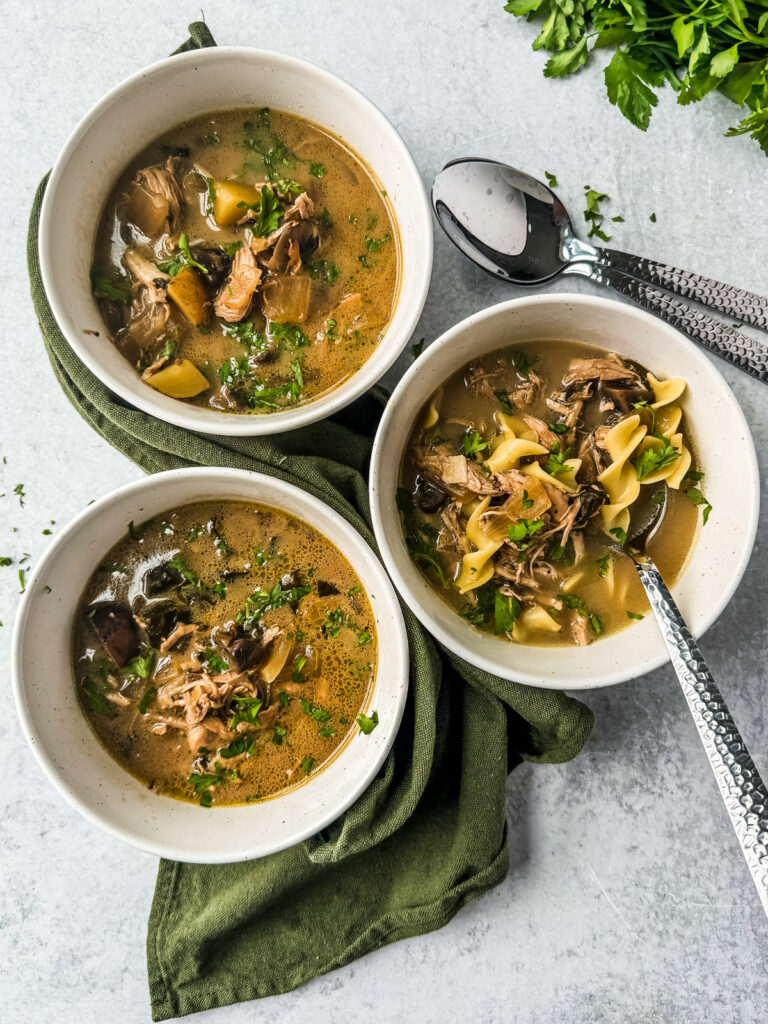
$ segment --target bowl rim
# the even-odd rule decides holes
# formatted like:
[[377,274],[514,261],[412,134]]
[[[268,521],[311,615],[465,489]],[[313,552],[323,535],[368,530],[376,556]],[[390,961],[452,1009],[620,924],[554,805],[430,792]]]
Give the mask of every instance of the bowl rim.
[[[222,467],[185,467],[145,476],[116,488],[86,507],[71,520],[53,540],[31,572],[15,618],[11,649],[11,684],[17,716],[25,739],[43,773],[63,798],[88,821],[103,831],[133,847],[158,856],[187,863],[231,863],[259,858],[299,844],[337,820],[367,790],[386,759],[398,734],[410,686],[409,645],[400,601],[381,561],[369,543],[343,516],[312,494],[280,478],[248,470],[233,470]],[[354,534],[369,561],[365,568],[354,564],[345,550],[335,540],[328,538],[348,561],[368,591],[375,588],[379,597],[384,596],[387,616],[391,613],[392,622],[388,622],[387,647],[392,650],[398,677],[395,714],[387,716],[386,741],[381,743],[346,791],[343,800],[326,804],[326,811],[279,842],[246,844],[224,857],[207,855],[204,848],[196,851],[151,837],[140,836],[130,827],[115,824],[72,789],[41,737],[27,698],[23,667],[27,625],[35,603],[40,599],[42,583],[49,565],[89,520],[106,510],[116,520],[125,502],[140,499],[142,492],[156,486],[159,480],[182,477],[202,479],[222,476],[250,483],[256,488],[265,481],[285,494],[287,503],[292,492],[298,491],[305,497],[313,498],[343,535]],[[229,805],[221,810],[257,812],[261,804]],[[342,759],[349,750],[353,735],[340,748],[328,767]],[[294,787],[268,800],[272,804],[302,787]],[[271,505],[256,494],[250,499],[241,498],[231,499]],[[292,510],[291,513],[320,532],[325,531]],[[374,696],[380,679],[378,667],[372,690]],[[324,769],[311,780],[316,785],[324,776]],[[116,761],[127,779],[137,780]],[[212,500],[212,494],[194,500]],[[93,744],[100,743],[94,734]]]
[[[629,669],[605,671],[588,680],[575,682],[555,672],[549,678],[503,665],[479,652],[468,652],[461,639],[463,630],[450,631],[442,626],[424,606],[419,594],[401,573],[399,567],[400,554],[389,545],[385,524],[392,519],[390,506],[385,503],[377,485],[384,459],[393,457],[387,444],[401,399],[429,361],[436,359],[453,341],[485,320],[513,316],[515,311],[525,307],[548,304],[566,307],[576,305],[606,310],[617,310],[687,345],[689,359],[717,376],[724,399],[749,441],[744,452],[751,491],[749,506],[741,510],[744,517],[742,536],[745,540],[739,558],[734,564],[728,583],[691,631],[698,638],[715,622],[732,598],[742,579],[753,550],[757,532],[760,503],[760,477],[754,442],[745,416],[729,385],[716,366],[695,343],[669,324],[640,308],[614,299],[580,293],[556,292],[541,292],[504,301],[484,308],[466,317],[439,336],[408,369],[399,382],[385,408],[374,441],[370,463],[369,496],[374,532],[381,556],[400,596],[435,638],[457,656],[464,658],[493,675],[512,681],[548,689],[589,690],[625,682],[657,669],[670,660],[666,651],[647,657]],[[558,647],[545,648],[557,657]]]
[[[297,429],[333,415],[362,396],[392,367],[412,336],[422,312],[430,286],[433,257],[433,229],[430,203],[417,166],[402,136],[384,112],[358,88],[319,64],[276,51],[242,46],[217,46],[171,55],[134,72],[103,95],[78,122],[61,149],[50,172],[41,204],[38,229],[38,255],[43,288],[57,327],[82,363],[111,391],[130,406],[180,428],[221,436],[258,436]],[[400,166],[412,180],[413,222],[421,253],[409,275],[415,291],[405,310],[400,339],[390,337],[388,325],[375,351],[352,376],[327,393],[294,409],[259,415],[221,413],[187,405],[180,399],[166,409],[148,386],[137,393],[128,392],[111,370],[92,358],[78,334],[59,325],[67,323],[66,297],[57,286],[50,235],[55,214],[56,197],[70,161],[95,122],[115,103],[148,78],[185,64],[205,64],[233,58],[269,63],[313,77],[322,88],[341,89],[366,110],[366,115],[376,124],[389,149],[397,153]],[[373,374],[369,367],[376,354],[388,351]],[[402,284],[393,306],[397,312],[402,301]],[[402,232],[397,224],[400,247],[404,249]],[[355,153],[367,165],[367,156]],[[393,213],[397,222],[398,211],[393,202]],[[368,167],[377,178],[376,167]]]

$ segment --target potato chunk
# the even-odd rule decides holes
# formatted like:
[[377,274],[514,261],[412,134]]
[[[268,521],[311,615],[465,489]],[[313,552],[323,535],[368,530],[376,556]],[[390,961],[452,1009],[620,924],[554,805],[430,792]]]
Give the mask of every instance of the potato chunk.
[[247,212],[246,208],[237,204],[244,203],[249,207],[254,207],[258,209],[260,201],[260,190],[237,182],[222,180],[215,180],[214,185],[216,197],[213,203],[213,217],[219,227],[235,225]]
[[208,380],[190,360],[184,359],[176,359],[145,378],[146,382],[155,389],[170,397],[180,399],[191,398],[199,394],[208,388],[209,384]]
[[186,266],[167,284],[167,295],[174,303],[188,322],[194,326],[204,325],[208,318],[209,304],[204,286],[202,282],[198,271],[192,267]]

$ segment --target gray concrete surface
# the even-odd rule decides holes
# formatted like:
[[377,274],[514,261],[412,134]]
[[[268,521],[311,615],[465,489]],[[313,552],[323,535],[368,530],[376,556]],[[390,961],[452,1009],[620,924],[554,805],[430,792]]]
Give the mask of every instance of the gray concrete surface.
[[[505,883],[437,933],[390,947],[286,996],[198,1015],[199,1024],[269,1020],[284,1024],[374,1022],[668,1022],[757,1022],[766,1020],[768,929],[673,674],[668,667],[620,687],[586,695],[597,717],[594,735],[582,757],[562,767],[521,767],[508,786],[512,869]],[[677,108],[670,92],[663,95],[647,135],[632,128],[606,101],[599,65],[563,84],[541,77],[542,57],[530,50],[534,29],[504,13],[502,0],[416,4],[403,0],[261,2],[208,0],[204,13],[218,41],[269,47],[316,60],[360,87],[389,114],[411,148],[426,185],[446,159],[468,153],[505,159],[534,173],[556,172],[562,197],[578,212],[585,183],[612,196],[614,244],[768,293],[765,241],[768,163],[755,143],[722,137],[738,111],[717,94],[692,107]],[[101,441],[68,405],[47,364],[28,297],[24,255],[27,214],[35,187],[80,116],[120,79],[176,48],[199,9],[194,5],[12,2],[4,0],[1,74],[5,183],[2,200],[0,457],[0,553],[35,561],[49,541],[42,529],[59,529],[92,498],[139,475],[139,470]],[[0,1015],[8,1024],[142,1022],[150,1020],[143,949],[156,861],[109,838],[71,812],[44,779],[23,742],[13,711],[8,675],[10,634],[19,589],[15,567],[0,569],[0,652],[4,763],[0,821]],[[739,592],[702,644],[760,767],[768,769],[765,681],[766,611],[765,554],[759,543]],[[460,317],[514,293],[471,267],[438,235],[432,288],[417,335],[431,340]],[[765,474],[768,410],[762,385],[720,363],[749,419]],[[23,482],[25,507],[10,492]]]

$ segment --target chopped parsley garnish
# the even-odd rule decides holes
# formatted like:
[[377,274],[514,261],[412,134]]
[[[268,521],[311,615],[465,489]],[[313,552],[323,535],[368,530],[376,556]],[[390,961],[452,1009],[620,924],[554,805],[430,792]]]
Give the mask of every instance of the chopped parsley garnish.
[[291,696],[285,691],[283,690],[278,692],[277,696],[280,703],[283,708],[287,708],[291,701]]
[[291,677],[293,682],[297,684],[302,684],[306,682],[305,678],[302,671],[306,664],[308,658],[304,655],[298,655],[295,659]]
[[524,377],[528,376],[532,368],[539,360],[538,356],[531,357],[520,350],[514,350],[508,355],[515,370],[519,375]]
[[233,698],[234,714],[230,721],[230,730],[234,730],[241,722],[261,727],[261,724],[258,715],[263,703],[261,699],[257,697],[246,697],[236,696]]
[[208,269],[193,258],[191,254],[188,235],[185,233],[180,233],[178,245],[180,252],[169,260],[158,263],[158,268],[172,277],[176,277],[183,267],[188,266],[196,268],[206,275],[208,274]]
[[157,695],[157,688],[152,685],[146,688],[138,704],[138,710],[142,715],[146,713],[148,709],[155,699]]
[[261,197],[256,224],[252,228],[253,234],[259,237],[264,237],[277,229],[282,213],[282,208],[276,194],[269,186],[264,185],[261,190]]
[[606,555],[594,561],[599,570],[599,575],[601,578],[605,578],[610,568],[611,561],[610,556]]
[[366,735],[370,734],[376,727],[379,723],[379,718],[377,713],[375,710],[370,717],[362,713],[358,714],[356,720],[362,733]]
[[567,424],[559,422],[554,424],[554,422],[548,424],[550,430],[554,433],[559,435],[563,435],[569,433],[571,428]]
[[325,228],[329,230],[333,227],[333,220],[331,215],[326,206],[324,207],[322,212],[318,216],[319,223]]
[[523,519],[518,519],[516,523],[510,525],[507,529],[508,540],[522,552],[526,551],[535,541],[535,534],[545,525],[543,519],[535,519],[531,520]]
[[545,170],[544,174],[546,181],[550,188],[558,187],[558,181],[556,176],[550,172],[546,171]]
[[331,340],[338,340],[339,336],[337,321],[332,318],[328,318],[325,323],[325,333],[327,338]]
[[315,758],[311,756],[307,756],[301,761],[301,766],[307,776],[310,774],[315,766],[316,762]]
[[131,298],[131,281],[126,275],[94,267],[90,272],[92,291],[95,297],[124,305],[129,305]]
[[585,198],[585,209],[583,215],[585,221],[589,227],[588,237],[597,237],[604,241],[610,241],[611,236],[605,233],[602,226],[605,220],[605,216],[600,207],[603,202],[609,200],[608,195],[597,191],[588,186],[584,186]]
[[406,544],[410,555],[413,560],[428,566],[435,572],[443,588],[448,589],[449,582],[437,557],[437,553],[425,537],[425,528],[422,527],[406,537]]
[[179,552],[166,562],[168,567],[179,572],[185,581],[196,587],[201,587],[201,581],[197,575],[187,564],[183,556]]
[[272,736],[272,742],[277,745],[282,745],[286,734],[286,730],[283,726],[275,725]]
[[521,502],[521,506],[522,510],[526,510],[532,507],[534,503],[533,499],[529,499],[528,491],[524,489],[523,493],[523,497]]
[[225,255],[229,256],[231,258],[242,248],[243,242],[239,240],[234,242],[221,245],[221,248]]
[[205,203],[204,212],[206,217],[213,213],[214,205],[216,198],[216,192],[213,178],[207,176],[196,170],[195,173],[205,186]]
[[637,479],[641,481],[651,474],[669,466],[681,456],[681,452],[673,446],[669,438],[662,438],[662,445],[657,448],[649,448],[645,450],[635,464]]
[[312,176],[319,179],[323,178],[327,174],[325,166],[321,163],[317,162],[312,162],[309,169]]
[[599,616],[587,610],[584,600],[572,593],[561,593],[557,595],[566,608],[576,611],[586,618],[596,636],[599,636],[603,631],[603,623]]
[[81,685],[90,705],[91,711],[104,717],[113,718],[118,714],[115,706],[105,695],[106,690],[110,688],[109,677],[111,666],[110,662],[105,659],[98,659],[89,665],[89,673],[81,681]]
[[634,620],[644,620],[644,615],[637,613],[632,612],[627,610],[626,614],[629,619]]
[[472,591],[475,599],[469,601],[459,609],[460,615],[465,618],[472,624],[477,626],[484,625],[487,621],[490,614],[494,612],[496,591],[487,584]]
[[472,431],[465,434],[462,439],[462,445],[463,453],[467,458],[484,450],[488,447],[488,443],[483,441],[482,437],[477,431]]
[[503,413],[507,415],[514,415],[514,410],[509,398],[509,393],[505,390],[495,390],[494,394],[499,403]]
[[566,464],[566,460],[570,452],[570,446],[561,452],[560,442],[555,441],[551,448],[547,462],[544,467],[544,471],[548,474],[555,477],[570,471],[571,467]]
[[697,506],[703,506],[703,513],[702,522],[704,526],[707,522],[712,509],[712,505],[708,501],[699,488],[695,487],[690,487],[683,493]]
[[8,566],[12,564],[12,558],[5,556],[0,556],[0,566]]
[[244,754],[251,756],[255,750],[256,742],[254,738],[249,736],[244,735],[234,740],[227,746],[219,750],[219,756],[225,758],[230,758]]
[[265,347],[266,341],[262,332],[258,330],[252,321],[241,321],[239,322],[222,324],[222,330],[224,335],[230,337],[234,337],[250,351],[260,351]]
[[157,652],[153,649],[148,651],[145,655],[138,655],[128,661],[121,671],[127,675],[133,675],[143,679],[148,678],[154,670],[157,658]]
[[399,511],[406,515],[412,515],[415,511],[415,507],[412,493],[404,487],[398,487],[396,491],[395,498],[396,505]]
[[311,586],[305,586],[285,588],[278,581],[269,592],[259,588],[246,598],[244,608],[235,615],[235,621],[242,623],[245,629],[250,629],[257,624],[261,617],[268,611],[282,607],[287,604],[293,604],[311,592]]
[[205,667],[209,672],[217,674],[226,672],[230,669],[227,661],[210,648],[206,648],[201,660]]
[[625,530],[620,527],[609,529],[609,533],[613,535],[621,546],[625,546],[627,542],[627,534]]
[[653,493],[648,500],[651,503],[657,505],[663,505],[665,500],[665,493],[664,488]]
[[194,793],[201,796],[201,806],[211,807],[211,795],[207,792],[212,786],[220,784],[228,779],[238,778],[237,770],[229,770],[217,763],[214,767],[213,772],[204,773],[195,771],[187,780]]
[[496,635],[511,631],[514,623],[521,613],[521,607],[520,603],[514,596],[508,595],[503,595],[498,589],[495,594],[494,613],[494,632]]
[[270,337],[276,340],[284,340],[298,347],[304,347],[310,345],[310,339],[296,324],[286,323],[279,324],[270,322],[269,327],[269,331]]
[[560,593],[558,596],[566,608],[580,612],[585,615],[587,614],[584,600],[574,594],[568,593]]
[[336,264],[331,260],[323,259],[311,262],[308,266],[308,270],[309,274],[312,279],[323,279],[332,284],[340,277],[341,272]]
[[136,542],[141,541],[147,529],[151,523],[151,519],[137,525],[131,520],[128,525],[128,532],[130,539]]
[[18,483],[13,487],[13,492],[19,499],[20,507],[24,508],[25,502],[25,497],[24,484]]
[[383,245],[389,241],[391,236],[387,233],[377,240],[369,236],[366,240],[366,248],[368,252],[377,252],[381,249]]

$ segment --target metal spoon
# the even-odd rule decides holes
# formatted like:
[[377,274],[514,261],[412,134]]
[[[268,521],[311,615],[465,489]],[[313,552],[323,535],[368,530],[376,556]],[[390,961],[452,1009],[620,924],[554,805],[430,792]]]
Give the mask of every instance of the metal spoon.
[[632,558],[653,611],[714,774],[765,912],[768,914],[768,792],[696,643],[652,558],[647,553],[647,545],[659,528],[667,507],[668,493],[665,486],[663,504],[645,503],[633,512],[626,547],[612,540],[608,544]]
[[449,162],[433,181],[432,202],[437,217],[446,234],[463,253],[490,274],[516,284],[528,286],[544,283],[563,273],[576,273],[611,287],[669,323],[703,346],[764,382],[768,382],[768,349],[743,333],[667,293],[674,292],[725,313],[729,317],[768,331],[768,300],[757,295],[659,263],[614,250],[597,247],[577,238],[565,207],[549,187],[527,174],[496,161],[468,158]]

